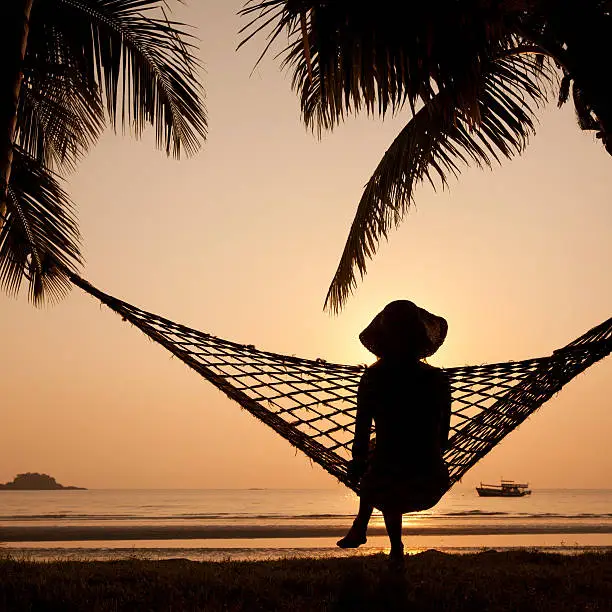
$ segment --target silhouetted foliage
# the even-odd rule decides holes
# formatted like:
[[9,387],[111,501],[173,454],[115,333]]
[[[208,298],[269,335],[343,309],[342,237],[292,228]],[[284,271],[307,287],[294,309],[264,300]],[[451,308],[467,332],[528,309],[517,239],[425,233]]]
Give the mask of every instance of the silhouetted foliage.
[[19,474],[12,481],[4,484],[0,484],[0,490],[84,490],[80,487],[70,486],[64,486],[60,484],[52,477],[48,475],[35,472],[29,472],[25,473]]
[[192,37],[183,24],[168,20],[166,0],[11,0],[0,7],[0,31],[5,41],[6,54],[0,95],[0,120],[8,138],[0,149],[0,284],[10,293],[17,293],[24,277],[30,282],[30,296],[36,304],[45,298],[61,296],[69,287],[66,271],[75,271],[81,262],[78,231],[69,199],[59,185],[57,173],[72,170],[77,162],[97,140],[106,124],[128,128],[138,137],[147,125],[154,126],[157,145],[169,155],[194,154],[205,136],[207,124]]
[[572,92],[580,129],[595,130],[608,151],[612,154],[612,84],[602,69],[612,68],[612,18],[610,0],[431,0],[420,2],[399,2],[388,0],[368,3],[345,0],[249,0],[241,13],[250,20],[243,30],[246,42],[261,31],[268,31],[268,49],[282,34],[288,35],[288,43],[280,55],[282,65],[293,72],[293,86],[300,98],[304,122],[317,132],[335,127],[346,115],[363,111],[383,117],[388,113],[408,112],[409,122],[389,148],[365,188],[337,270],[326,299],[326,305],[337,311],[357,285],[357,274],[365,275],[367,259],[373,257],[381,238],[400,223],[414,199],[414,186],[424,180],[444,185],[450,176],[457,176],[466,162],[486,166],[522,152],[535,129],[534,110],[546,101],[557,78],[555,67],[561,71],[559,104],[564,103]]
[[242,561],[207,562],[172,559],[158,561],[137,559],[105,562],[55,561],[40,563],[18,560],[0,560],[0,608],[13,611],[39,610],[130,611],[204,610],[211,612],[290,610],[294,612],[367,612],[371,611],[472,612],[574,612],[578,610],[609,611],[612,594],[612,553],[591,553],[576,555],[556,554],[522,551],[501,552],[489,551],[472,554],[444,554],[432,550],[407,557],[404,569],[390,569],[385,555],[366,555],[329,559],[288,559],[246,562]]

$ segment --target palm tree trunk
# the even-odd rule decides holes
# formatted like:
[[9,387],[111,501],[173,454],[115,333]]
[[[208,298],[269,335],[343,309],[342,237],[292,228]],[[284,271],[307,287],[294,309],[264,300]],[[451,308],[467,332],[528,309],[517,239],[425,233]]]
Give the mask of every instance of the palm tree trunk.
[[8,0],[9,7],[3,7],[3,22],[0,34],[4,40],[4,47],[7,53],[3,59],[3,75],[0,90],[4,92],[0,97],[0,128],[4,134],[3,142],[0,143],[0,229],[4,222],[7,208],[8,186],[10,181],[13,157],[13,149],[16,132],[18,103],[23,76],[22,68],[28,41],[29,27],[29,21],[34,0]]

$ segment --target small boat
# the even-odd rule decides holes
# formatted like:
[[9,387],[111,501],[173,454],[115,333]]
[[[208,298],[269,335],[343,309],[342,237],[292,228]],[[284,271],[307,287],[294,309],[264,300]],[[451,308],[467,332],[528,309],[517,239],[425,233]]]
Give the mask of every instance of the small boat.
[[500,485],[491,485],[480,483],[480,487],[476,487],[477,494],[482,497],[522,497],[531,494],[531,490],[528,489],[528,483],[523,484],[508,480],[501,480]]

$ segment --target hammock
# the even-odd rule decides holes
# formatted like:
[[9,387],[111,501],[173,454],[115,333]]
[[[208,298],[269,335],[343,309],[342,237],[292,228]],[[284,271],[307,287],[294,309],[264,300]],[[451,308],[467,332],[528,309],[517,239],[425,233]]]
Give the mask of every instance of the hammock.
[[[349,481],[347,471],[354,431],[357,387],[364,367],[329,363],[322,359],[310,360],[258,350],[254,346],[235,343],[189,328],[138,308],[104,293],[76,275],[71,275],[72,282],[113,310],[172,353],[252,414],[270,427],[344,484],[357,492],[359,487]],[[521,361],[444,369],[450,378],[453,400],[449,446],[444,455],[450,474],[450,487],[524,420],[572,379],[591,365],[609,354],[612,348],[612,317],[549,356]]]

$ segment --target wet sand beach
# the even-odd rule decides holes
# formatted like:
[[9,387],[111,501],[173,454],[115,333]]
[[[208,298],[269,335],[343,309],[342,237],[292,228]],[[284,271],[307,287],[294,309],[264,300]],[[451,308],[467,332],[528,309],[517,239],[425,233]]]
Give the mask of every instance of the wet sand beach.
[[[101,541],[130,540],[199,540],[280,538],[284,539],[305,538],[342,537],[346,531],[346,525],[316,525],[284,524],[273,525],[234,524],[228,525],[73,525],[25,525],[0,527],[0,542]],[[515,523],[500,522],[496,523],[465,525],[404,525],[403,532],[406,537],[414,536],[497,535],[546,534],[612,534],[612,523],[602,524],[588,521],[572,524],[533,520],[529,522]],[[370,527],[368,534],[372,536],[383,536],[386,532],[383,525],[375,524]]]
[[[134,556],[150,559],[184,557],[194,560],[259,560],[267,558],[286,558],[294,554],[304,557],[320,558],[337,555],[336,543],[350,525],[357,500],[351,492],[340,488],[332,490],[103,490],[48,492],[4,492],[0,517],[0,553],[39,560],[64,559],[114,560]],[[453,489],[432,511],[404,516],[404,539],[406,547],[415,552],[431,549],[468,553],[485,549],[507,550],[521,548],[555,551],[574,554],[589,550],[612,550],[612,490],[539,490],[530,497],[517,500],[479,498],[472,489]],[[375,514],[371,521],[367,543],[359,554],[372,554],[384,551],[388,545],[381,515]]]

